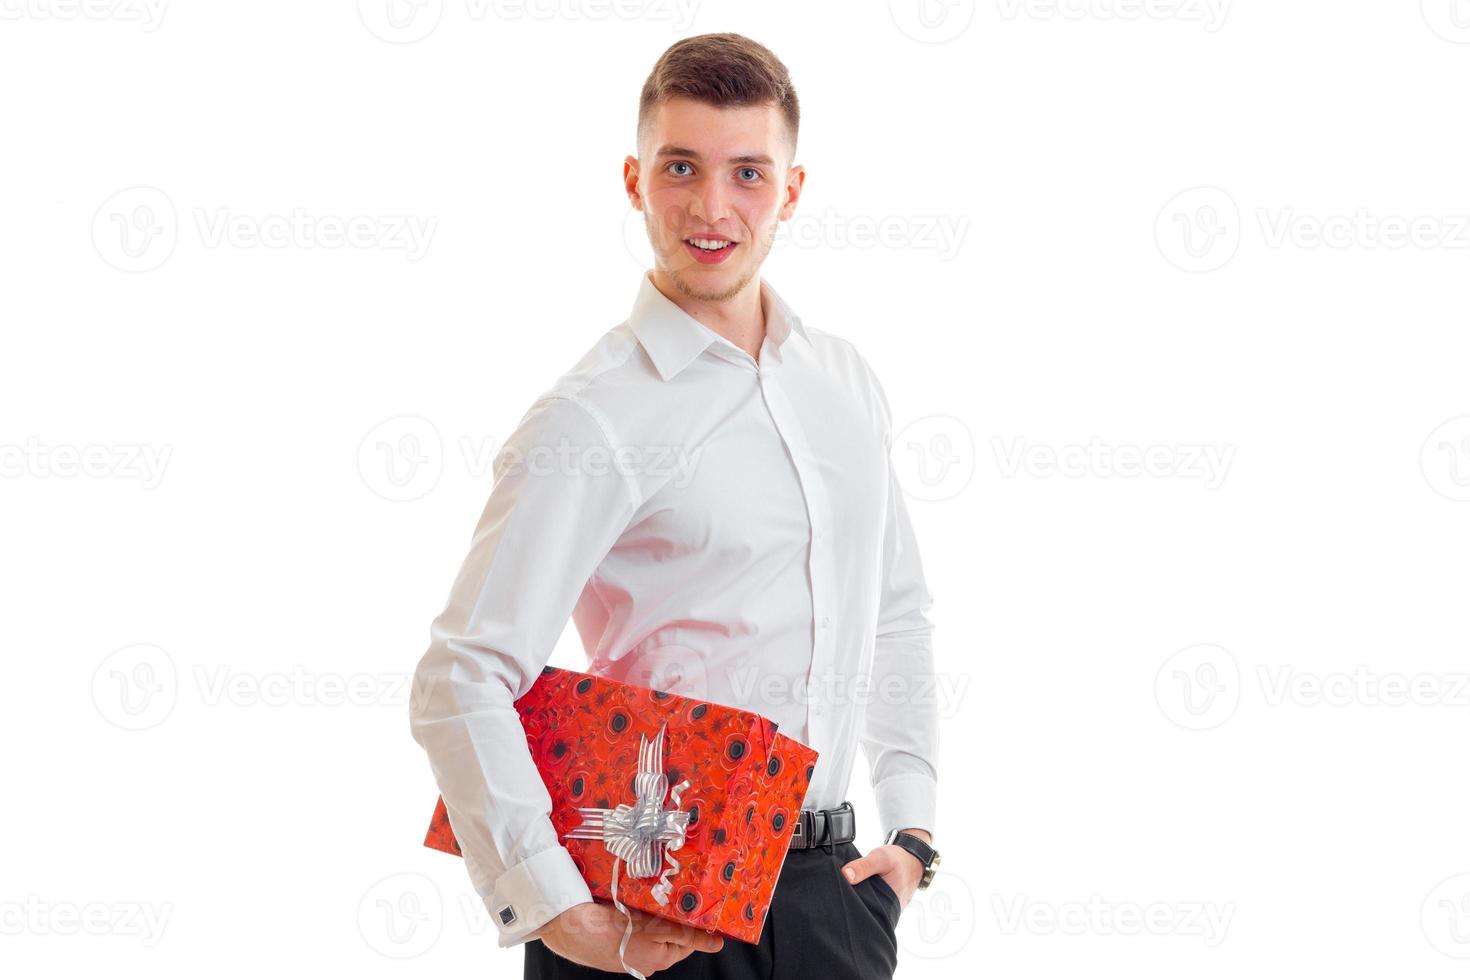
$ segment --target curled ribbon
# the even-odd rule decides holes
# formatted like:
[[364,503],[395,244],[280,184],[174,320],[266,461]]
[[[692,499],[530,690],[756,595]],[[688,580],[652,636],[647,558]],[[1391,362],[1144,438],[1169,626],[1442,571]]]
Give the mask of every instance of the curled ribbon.
[[[636,878],[660,877],[650,892],[661,906],[668,904],[672,887],[671,876],[679,871],[680,864],[672,853],[684,845],[690,814],[680,808],[680,794],[692,784],[686,779],[670,789],[663,767],[663,749],[666,727],[665,723],[651,742],[641,734],[638,767],[634,780],[635,800],[633,805],[621,804],[614,808],[579,807],[583,822],[567,834],[566,838],[601,840],[614,858],[611,888],[614,905],[628,919],[619,948],[619,958],[625,971],[639,980],[646,980],[643,974],[628,965],[624,957],[633,927],[631,914],[618,897],[619,864],[626,864],[629,876]],[[673,804],[672,810],[663,807],[666,795]]]

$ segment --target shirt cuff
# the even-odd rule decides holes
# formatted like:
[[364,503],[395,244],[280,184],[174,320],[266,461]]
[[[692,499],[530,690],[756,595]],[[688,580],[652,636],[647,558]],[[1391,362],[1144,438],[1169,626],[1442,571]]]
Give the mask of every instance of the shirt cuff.
[[506,870],[499,876],[491,893],[485,900],[492,921],[499,931],[498,947],[505,948],[523,944],[536,932],[562,912],[576,905],[594,901],[588,885],[565,847],[558,846],[541,852]]
[[932,839],[936,838],[937,788],[936,780],[922,773],[907,773],[891,776],[873,787],[882,834],[895,829],[920,829],[928,831]]

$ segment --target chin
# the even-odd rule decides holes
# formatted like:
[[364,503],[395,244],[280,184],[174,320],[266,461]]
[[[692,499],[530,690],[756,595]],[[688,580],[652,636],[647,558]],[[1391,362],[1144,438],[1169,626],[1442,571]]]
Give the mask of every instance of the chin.
[[685,295],[700,301],[721,302],[729,299],[740,292],[754,277],[747,269],[704,269],[695,267],[690,268],[676,268],[671,271],[671,278],[677,288]]

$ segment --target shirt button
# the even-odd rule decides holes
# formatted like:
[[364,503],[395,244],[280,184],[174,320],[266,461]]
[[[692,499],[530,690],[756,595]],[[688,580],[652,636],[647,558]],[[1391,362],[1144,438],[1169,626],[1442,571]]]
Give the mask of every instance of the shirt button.
[[825,629],[830,626],[830,618],[827,616],[823,616],[820,621],[821,628]]

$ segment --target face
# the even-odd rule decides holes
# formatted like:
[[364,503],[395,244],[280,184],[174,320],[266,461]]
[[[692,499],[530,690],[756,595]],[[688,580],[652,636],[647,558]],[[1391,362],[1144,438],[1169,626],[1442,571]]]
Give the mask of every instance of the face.
[[804,178],[803,168],[792,165],[784,121],[777,106],[719,107],[679,97],[657,107],[650,119],[639,157],[625,160],[625,187],[634,207],[642,210],[655,257],[655,276],[692,300],[723,303],[754,282],[774,240],[778,222],[792,217]]

